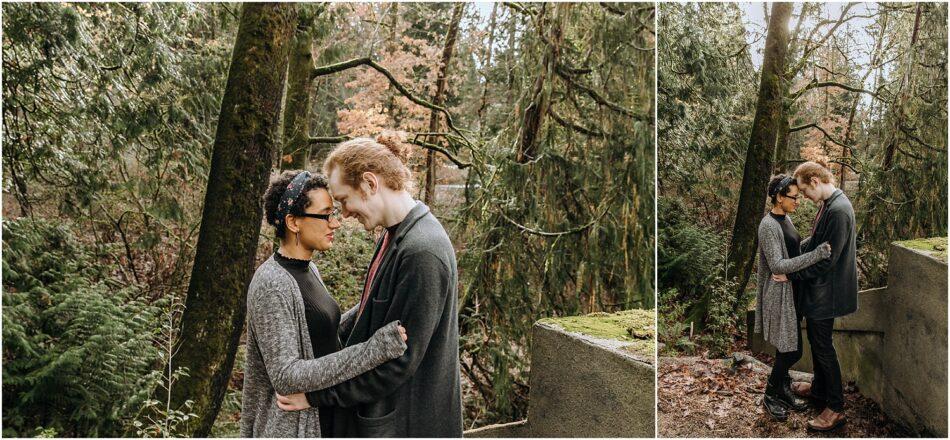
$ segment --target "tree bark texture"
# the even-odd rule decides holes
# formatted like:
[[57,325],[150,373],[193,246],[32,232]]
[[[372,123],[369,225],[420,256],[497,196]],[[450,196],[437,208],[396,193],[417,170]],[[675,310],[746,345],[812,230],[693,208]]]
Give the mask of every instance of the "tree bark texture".
[[785,71],[789,36],[788,26],[792,10],[792,3],[773,3],[768,28],[756,108],[743,173],[743,178],[730,246],[727,255],[727,278],[738,280],[738,285],[733,310],[739,307],[750,275],[757,246],[757,226],[764,212],[764,202],[766,198],[766,188],[771,171],[777,132],[783,111],[783,89],[782,78]]
[[[460,22],[466,5],[464,2],[454,3],[451,21],[447,32],[436,82],[436,89],[431,102],[438,107],[443,105],[448,73],[458,35]],[[434,151],[428,150],[426,156],[426,175],[424,187],[424,203],[431,205],[435,202],[435,184],[437,176],[437,165]],[[430,113],[429,132],[439,132],[439,113],[433,109]]]
[[310,74],[314,67],[311,50],[312,36],[308,26],[298,26],[294,38],[289,58],[289,64],[287,78],[287,94],[285,102],[283,121],[283,152],[280,163],[280,169],[302,169],[307,166],[310,148],[309,142],[310,128],[309,110],[310,106],[312,86]]
[[288,55],[297,21],[295,5],[288,3],[248,3],[243,6],[214,141],[211,165],[194,262],[181,327],[178,353],[172,360],[173,368],[186,367],[190,376],[180,378],[172,387],[172,409],[181,408],[185,401],[193,400],[191,411],[198,417],[185,423],[184,434],[199,437],[208,437],[227,388],[246,314],[246,289],[253,273],[262,215],[262,195],[266,189],[273,151],[279,149],[278,126]]

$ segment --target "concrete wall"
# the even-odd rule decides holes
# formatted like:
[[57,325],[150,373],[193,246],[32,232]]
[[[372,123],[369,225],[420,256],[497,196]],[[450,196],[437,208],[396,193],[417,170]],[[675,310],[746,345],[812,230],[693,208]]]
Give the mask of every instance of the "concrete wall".
[[[882,374],[884,325],[887,321],[881,315],[887,308],[887,288],[865,290],[859,293],[859,308],[857,312],[836,320],[834,329],[833,338],[842,372],[842,376],[845,381],[853,381],[862,394],[878,402],[883,398],[883,378]],[[751,351],[762,352],[774,355],[775,349],[763,339],[761,334],[752,334],[754,311],[750,311],[747,318],[749,335],[748,339]],[[803,358],[791,368],[794,370],[813,373],[813,369],[810,346],[807,339],[807,326],[802,321]]]
[[630,344],[622,341],[598,338],[578,333],[566,331],[555,323],[545,322],[534,325],[532,337],[529,403],[527,420],[511,424],[495,425],[465,432],[465,437],[654,437],[655,427],[655,362],[652,355],[647,357],[628,349]]
[[887,377],[882,408],[888,415],[903,421],[920,432],[947,438],[947,348],[947,263],[925,252],[901,246],[892,246],[888,269],[889,296],[883,355],[883,368]]
[[[896,242],[890,247],[888,287],[860,291],[858,312],[836,320],[833,337],[844,381],[853,381],[861,393],[879,403],[889,416],[919,433],[947,437],[947,267],[945,246],[942,254],[912,248]],[[747,317],[750,350],[774,354],[774,348],[764,341],[761,334],[752,334],[753,311]],[[813,373],[810,348],[807,341],[807,329],[803,322],[804,356],[792,369]]]

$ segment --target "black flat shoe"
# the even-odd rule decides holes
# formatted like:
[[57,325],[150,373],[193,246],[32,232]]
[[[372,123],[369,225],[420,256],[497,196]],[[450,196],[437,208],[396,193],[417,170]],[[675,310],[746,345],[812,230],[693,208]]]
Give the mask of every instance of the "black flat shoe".
[[763,406],[768,414],[775,420],[782,422],[786,421],[788,417],[788,411],[785,405],[775,396],[771,395],[767,392],[763,398]]
[[795,394],[790,387],[790,383],[786,381],[779,393],[778,398],[787,408],[793,411],[799,412],[807,410],[809,407],[809,401]]

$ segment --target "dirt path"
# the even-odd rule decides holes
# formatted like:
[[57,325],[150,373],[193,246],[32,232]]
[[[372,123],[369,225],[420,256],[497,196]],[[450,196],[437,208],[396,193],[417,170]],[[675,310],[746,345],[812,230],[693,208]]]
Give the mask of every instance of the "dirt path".
[[731,359],[707,359],[700,357],[661,357],[659,361],[658,382],[659,437],[903,437],[909,434],[888,419],[880,410],[877,404],[861,395],[850,384],[845,390],[847,425],[830,433],[814,433],[807,430],[806,421],[817,414],[812,411],[791,414],[786,422],[773,421],[760,405],[769,370],[767,366],[747,362],[735,368]]

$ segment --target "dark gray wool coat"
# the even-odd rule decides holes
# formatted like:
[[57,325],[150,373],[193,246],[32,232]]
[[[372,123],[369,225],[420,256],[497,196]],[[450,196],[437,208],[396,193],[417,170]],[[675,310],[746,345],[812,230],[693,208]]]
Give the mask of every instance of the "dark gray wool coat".
[[334,436],[345,437],[462,437],[462,425],[457,306],[457,268],[454,249],[443,227],[424,204],[418,202],[397,228],[382,259],[363,312],[356,321],[345,345],[359,344],[385,323],[400,319],[408,334],[408,348],[403,356],[345,382],[310,395],[318,400],[320,405],[337,405]]
[[854,211],[851,202],[839,188],[825,202],[825,209],[815,226],[814,235],[803,242],[802,253],[812,251],[819,243],[828,242],[831,246],[831,257],[802,270],[789,273],[788,277],[793,280],[807,280],[811,288],[802,301],[802,315],[814,319],[827,319],[844,316],[856,311],[858,306],[857,299],[858,288],[856,258],[856,232]]
[[[290,412],[281,410],[277,405],[275,392],[285,395],[325,388],[356,376],[404,353],[406,346],[398,332],[397,322],[390,322],[361,344],[352,345],[343,350],[315,359],[304,313],[303,297],[292,275],[279,265],[272,256],[257,269],[249,287],[247,301],[247,355],[244,380],[241,419],[241,437],[320,437],[319,411],[315,408]],[[310,268],[320,277],[313,263]]]
[[[772,274],[788,274],[827,259],[831,255],[826,243],[811,251],[790,259],[785,242],[782,227],[778,220],[767,214],[761,221],[758,230],[759,254],[755,322],[754,328],[756,333],[762,333],[764,338],[780,352],[790,352],[798,349],[798,318],[796,313],[792,282],[776,282],[771,279]],[[784,221],[791,224],[790,218],[785,216]]]

